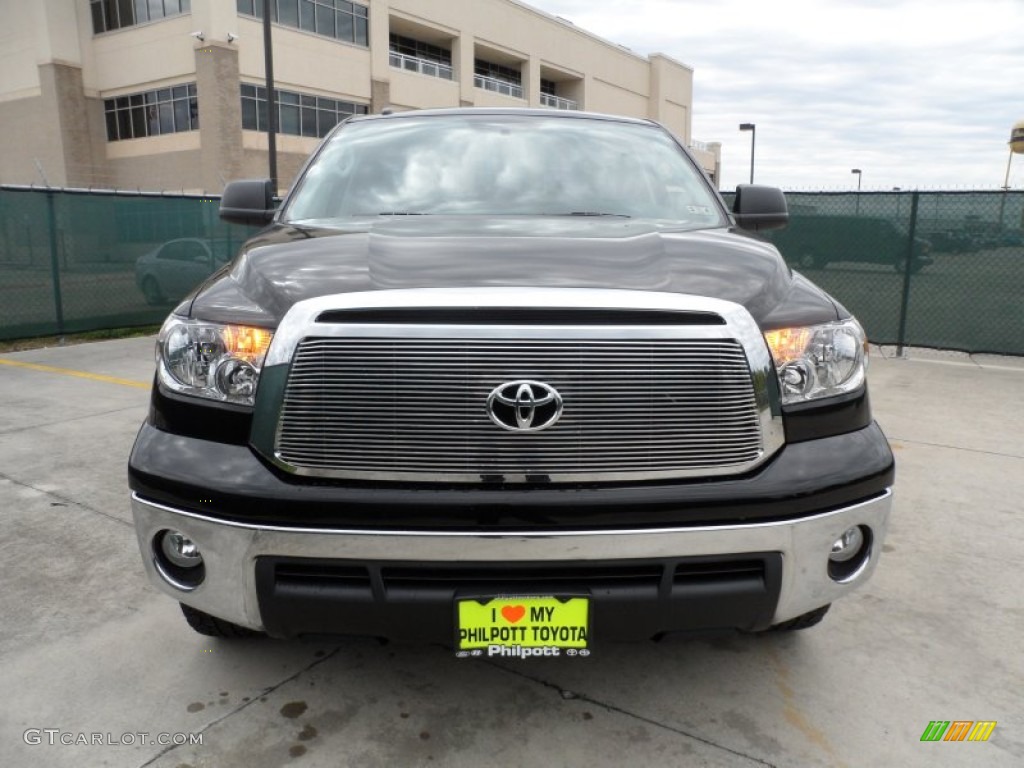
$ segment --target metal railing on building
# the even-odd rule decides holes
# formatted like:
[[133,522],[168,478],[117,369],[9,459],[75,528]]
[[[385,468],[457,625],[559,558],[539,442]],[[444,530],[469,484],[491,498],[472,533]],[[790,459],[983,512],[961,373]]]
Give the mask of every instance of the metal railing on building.
[[389,55],[390,66],[401,69],[447,80],[453,80],[453,70],[452,66],[439,62],[391,51]]
[[552,94],[544,93],[540,93],[540,101],[543,106],[563,110],[578,110],[578,102],[574,100],[557,96]]
[[474,83],[476,87],[516,98],[523,98],[523,90],[521,85],[486,76],[478,75],[474,75]]

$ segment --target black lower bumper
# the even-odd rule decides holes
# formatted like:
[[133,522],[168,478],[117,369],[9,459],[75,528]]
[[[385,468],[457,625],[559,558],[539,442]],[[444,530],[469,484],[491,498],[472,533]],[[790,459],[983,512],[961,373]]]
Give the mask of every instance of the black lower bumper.
[[523,595],[589,598],[590,608],[590,644],[654,639],[669,633],[763,629],[771,624],[778,600],[782,575],[782,555],[774,552],[724,556],[648,560],[524,563],[469,562],[443,565],[411,562],[377,562],[261,557],[256,560],[256,590],[264,629],[276,638],[309,635],[358,635],[455,645],[457,599]]

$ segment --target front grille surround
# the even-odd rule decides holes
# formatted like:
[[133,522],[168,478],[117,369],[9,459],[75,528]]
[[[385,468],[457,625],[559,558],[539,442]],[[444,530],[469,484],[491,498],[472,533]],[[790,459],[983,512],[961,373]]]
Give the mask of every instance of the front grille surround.
[[[322,313],[354,300],[348,295],[307,308],[305,322],[282,323],[273,344],[283,341],[289,349],[271,348],[267,362],[282,367],[277,402],[261,410],[276,419],[272,446],[255,446],[284,470],[302,476],[381,482],[508,484],[606,483],[735,475],[751,470],[775,452],[784,441],[774,375],[762,336],[745,310],[727,302],[670,295],[657,308],[666,311],[707,312],[715,317],[708,325],[616,324],[616,308],[632,311],[637,292],[551,289],[539,301],[591,300],[607,313],[608,324],[571,326],[316,322]],[[484,404],[495,386],[519,379],[538,380],[557,389],[565,402],[563,415],[555,425],[538,433],[508,432],[491,423]],[[460,300],[480,303],[482,291],[444,303],[434,298],[423,306],[458,309]],[[412,291],[395,291],[396,306],[408,308]],[[508,289],[492,289],[494,301],[509,307]],[[613,293],[618,305],[601,305]]]

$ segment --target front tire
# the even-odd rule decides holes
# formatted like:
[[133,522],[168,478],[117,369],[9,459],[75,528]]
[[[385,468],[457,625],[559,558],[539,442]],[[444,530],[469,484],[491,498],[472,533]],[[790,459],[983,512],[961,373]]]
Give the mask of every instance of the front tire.
[[795,631],[810,628],[820,623],[831,607],[831,603],[806,613],[784,622],[774,625],[765,631],[769,632],[786,631]]
[[191,628],[201,635],[226,639],[237,639],[261,637],[263,633],[243,627],[207,614],[181,602],[180,607],[185,618]]

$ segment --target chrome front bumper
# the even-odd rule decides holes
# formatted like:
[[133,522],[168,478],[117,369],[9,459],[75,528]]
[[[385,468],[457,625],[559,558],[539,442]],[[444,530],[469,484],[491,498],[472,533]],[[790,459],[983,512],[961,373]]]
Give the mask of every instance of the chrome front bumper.
[[[786,621],[838,599],[867,581],[876,566],[885,537],[892,500],[891,489],[879,497],[847,507],[792,521],[660,529],[495,533],[317,529],[265,526],[227,522],[147,501],[132,494],[133,515],[145,569],[154,585],[175,599],[220,618],[252,629],[263,629],[257,597],[255,560],[261,556],[454,563],[470,560],[477,562],[520,562],[614,560],[781,552],[783,564],[782,583],[773,623]],[[154,536],[166,529],[180,530],[197,544],[205,560],[205,581],[192,590],[177,588],[162,575],[153,553]],[[849,579],[840,584],[829,577],[827,565],[831,544],[855,524],[868,527],[872,533],[871,551],[864,565]]]

